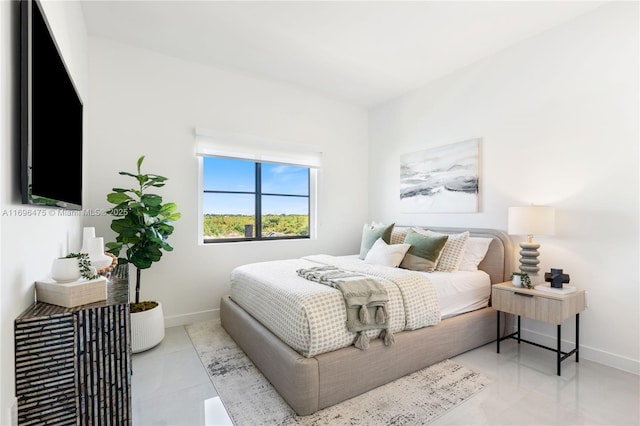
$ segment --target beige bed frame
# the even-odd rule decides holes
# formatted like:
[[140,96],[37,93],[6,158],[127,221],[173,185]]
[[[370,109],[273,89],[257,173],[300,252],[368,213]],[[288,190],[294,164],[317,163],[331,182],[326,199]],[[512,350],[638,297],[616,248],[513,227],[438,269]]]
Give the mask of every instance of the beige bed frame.
[[[446,319],[436,326],[394,334],[396,344],[385,347],[379,339],[372,340],[369,349],[365,351],[349,347],[307,358],[292,349],[262,325],[227,296],[221,300],[221,323],[224,328],[298,415],[304,416],[346,400],[401,377],[495,340],[497,333],[496,310],[488,307]],[[504,231],[489,229],[428,228],[432,230],[447,233],[456,233],[469,230],[472,236],[493,238],[487,255],[478,267],[490,275],[492,284],[508,280],[512,271],[512,242]],[[500,333],[509,327],[510,317],[500,321],[504,327]]]

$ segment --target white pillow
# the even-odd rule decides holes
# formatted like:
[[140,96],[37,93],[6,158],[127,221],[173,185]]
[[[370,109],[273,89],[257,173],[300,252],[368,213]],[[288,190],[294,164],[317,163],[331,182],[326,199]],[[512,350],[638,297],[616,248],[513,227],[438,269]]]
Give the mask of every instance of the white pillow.
[[490,244],[493,238],[477,237],[470,237],[467,242],[466,248],[458,269],[464,271],[474,271],[478,270],[478,265],[483,260],[487,253]]
[[406,253],[410,247],[410,244],[396,244],[390,245],[385,242],[382,238],[378,238],[369,251],[364,259],[365,263],[374,264],[392,267],[398,267],[402,261]]

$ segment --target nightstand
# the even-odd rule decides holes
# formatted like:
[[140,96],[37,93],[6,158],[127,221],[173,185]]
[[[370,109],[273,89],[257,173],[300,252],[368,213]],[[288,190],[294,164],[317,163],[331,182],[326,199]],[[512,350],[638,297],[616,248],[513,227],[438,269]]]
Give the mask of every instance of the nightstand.
[[[511,282],[505,282],[492,286],[492,306],[498,311],[497,320],[497,353],[500,353],[500,342],[505,339],[512,338],[517,339],[518,343],[523,342],[556,352],[557,357],[557,375],[561,375],[561,362],[575,353],[575,361],[579,363],[579,315],[585,308],[585,291],[577,289],[573,293],[561,294],[513,286]],[[521,338],[520,317],[537,320],[557,325],[557,348],[548,347]],[[561,324],[567,319],[575,315],[575,349],[564,353],[561,349]],[[517,331],[500,338],[500,312],[505,312],[517,316]]]

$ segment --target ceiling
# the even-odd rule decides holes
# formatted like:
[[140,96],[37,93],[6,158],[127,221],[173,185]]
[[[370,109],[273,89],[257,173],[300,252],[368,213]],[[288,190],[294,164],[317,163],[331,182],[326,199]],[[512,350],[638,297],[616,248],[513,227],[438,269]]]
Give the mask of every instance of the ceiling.
[[256,1],[247,1],[85,0],[81,3],[89,34],[107,38],[181,58],[259,77],[285,82],[363,107],[371,107],[415,89],[516,43],[597,8],[606,2],[568,1]]

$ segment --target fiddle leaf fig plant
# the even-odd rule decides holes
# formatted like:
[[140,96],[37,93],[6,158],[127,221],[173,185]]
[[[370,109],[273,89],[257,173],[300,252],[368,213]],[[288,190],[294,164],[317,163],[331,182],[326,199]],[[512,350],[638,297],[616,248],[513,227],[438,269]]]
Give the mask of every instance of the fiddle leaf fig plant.
[[[177,206],[174,202],[163,203],[163,198],[159,195],[147,192],[153,188],[160,188],[164,186],[167,178],[159,175],[142,173],[140,168],[146,156],[141,156],[137,161],[137,174],[121,171],[120,175],[132,177],[135,181],[134,188],[113,188],[111,193],[107,194],[107,201],[115,206],[108,210],[109,214],[115,217],[112,221],[111,228],[117,235],[115,242],[109,242],[105,244],[108,252],[118,257],[118,264],[132,263],[136,269],[135,305],[140,305],[140,271],[151,267],[154,262],[160,261],[164,251],[172,251],[173,247],[167,242],[168,237],[174,232],[173,222],[181,218],[181,213],[177,212]],[[119,256],[124,249],[124,257]]]

